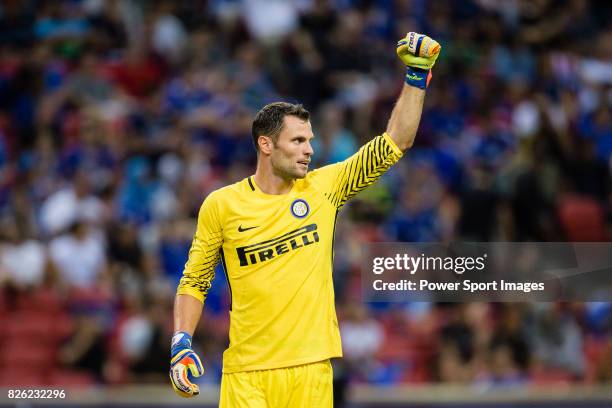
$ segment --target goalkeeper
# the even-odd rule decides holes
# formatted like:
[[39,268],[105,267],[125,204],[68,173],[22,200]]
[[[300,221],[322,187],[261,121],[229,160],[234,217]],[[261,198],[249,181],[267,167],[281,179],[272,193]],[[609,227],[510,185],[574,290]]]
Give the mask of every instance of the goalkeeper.
[[309,113],[302,106],[280,102],[267,105],[258,112],[253,122],[252,133],[257,155],[257,165],[254,175],[213,192],[205,199],[200,209],[196,231],[175,299],[174,316],[175,333],[171,345],[170,379],[177,395],[190,398],[200,392],[190,377],[204,374],[204,366],[192,347],[192,336],[201,315],[203,303],[214,275],[214,267],[221,262],[226,273],[231,295],[229,345],[223,355],[220,407],[329,407],[333,406],[331,358],[342,356],[332,279],[333,239],[338,212],[349,199],[373,183],[402,157],[404,151],[412,146],[420,119],[426,90],[431,77],[431,70],[440,52],[440,45],[429,37],[415,33],[410,33],[397,44],[397,54],[407,67],[404,86],[389,119],[386,131],[365,144],[355,154],[344,161],[307,172],[313,153],[311,143],[313,136]]

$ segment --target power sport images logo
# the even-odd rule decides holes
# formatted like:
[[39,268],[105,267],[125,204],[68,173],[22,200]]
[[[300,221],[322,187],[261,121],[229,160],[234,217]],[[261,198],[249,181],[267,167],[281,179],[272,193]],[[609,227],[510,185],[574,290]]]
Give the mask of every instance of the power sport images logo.
[[309,224],[275,238],[258,243],[242,247],[236,249],[241,268],[242,267],[252,265],[270,260],[289,252],[319,242],[319,237],[316,224]]

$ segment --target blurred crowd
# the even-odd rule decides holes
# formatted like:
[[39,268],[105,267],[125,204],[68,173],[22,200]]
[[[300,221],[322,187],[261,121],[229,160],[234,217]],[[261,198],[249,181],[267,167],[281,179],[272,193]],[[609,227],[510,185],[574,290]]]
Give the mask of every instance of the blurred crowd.
[[[256,157],[249,132],[254,113],[266,103],[280,100],[303,103],[313,114],[316,166],[345,159],[373,136],[382,132],[402,84],[404,68],[395,55],[395,42],[411,30],[429,34],[444,46],[435,68],[415,146],[397,166],[345,208],[337,226],[335,267],[336,295],[346,358],[335,367],[338,383],[454,382],[483,387],[538,382],[612,382],[612,303],[506,304],[470,303],[363,304],[360,300],[360,258],[363,244],[372,241],[440,242],[461,241],[609,241],[612,237],[612,9],[606,2],[579,0],[293,0],[194,0],[190,2],[129,0],[5,0],[0,6],[0,371],[0,385],[18,382],[13,363],[18,356],[27,383],[90,383],[165,382],[172,325],[172,300],[187,255],[201,201],[213,190],[253,174]],[[202,382],[219,382],[222,352],[227,344],[229,294],[220,268],[194,339],[208,370]]]

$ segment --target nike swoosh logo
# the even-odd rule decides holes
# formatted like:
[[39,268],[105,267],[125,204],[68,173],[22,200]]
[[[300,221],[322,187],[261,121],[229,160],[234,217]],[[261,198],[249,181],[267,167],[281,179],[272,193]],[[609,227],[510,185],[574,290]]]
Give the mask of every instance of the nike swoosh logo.
[[244,232],[258,227],[258,226],[249,227],[243,228],[241,224],[238,228],[239,233],[240,232]]

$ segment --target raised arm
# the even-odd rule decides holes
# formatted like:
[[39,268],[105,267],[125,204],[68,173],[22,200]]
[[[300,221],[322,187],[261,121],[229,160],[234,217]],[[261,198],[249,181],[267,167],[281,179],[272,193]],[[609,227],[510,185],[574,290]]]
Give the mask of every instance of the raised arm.
[[405,84],[397,101],[389,119],[386,132],[400,149],[404,151],[408,149],[413,145],[420,120],[424,101],[425,91],[415,87]]
[[441,47],[436,41],[424,35],[411,32],[403,39],[398,42],[397,54],[407,67],[404,86],[393,110],[387,126],[387,133],[400,149],[404,151],[413,145],[422,112],[425,92],[431,78],[431,70],[439,55]]
[[311,179],[338,210],[351,198],[380,178],[388,169],[402,157],[404,151],[412,146],[420,120],[426,88],[431,77],[431,70],[439,54],[441,47],[437,42],[426,36],[409,32],[406,37],[398,42],[397,54],[407,67],[404,86],[393,110],[385,133],[374,138],[360,148],[358,152],[341,162],[319,168],[311,173]]

